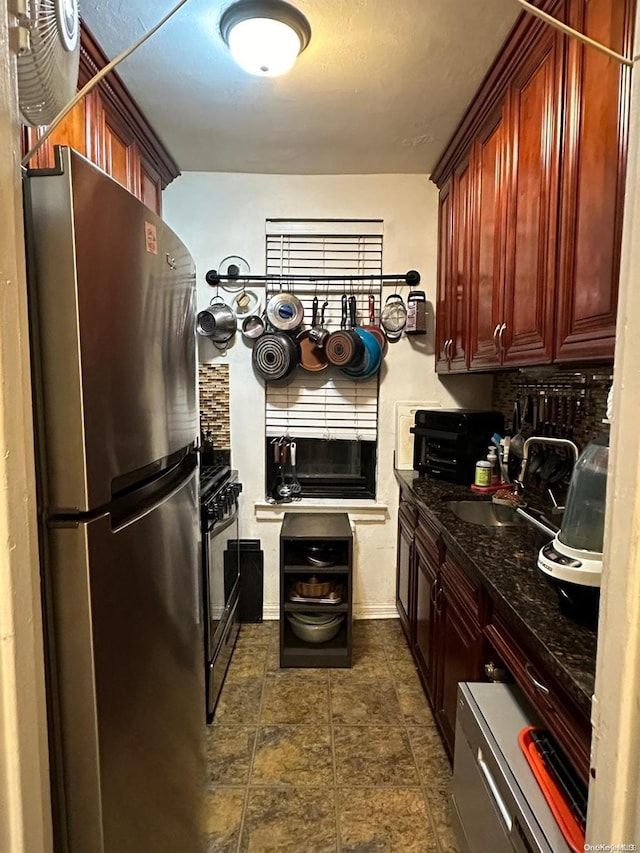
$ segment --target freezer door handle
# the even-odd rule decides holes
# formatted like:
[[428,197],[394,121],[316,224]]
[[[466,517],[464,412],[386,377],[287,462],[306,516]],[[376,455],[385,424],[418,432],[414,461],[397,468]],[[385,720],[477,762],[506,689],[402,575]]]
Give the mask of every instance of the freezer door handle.
[[[111,513],[112,529],[115,534],[130,525],[136,523],[169,501],[181,490],[194,474],[197,465],[194,454],[185,457],[181,463],[154,482],[138,490],[134,495],[114,501]],[[150,491],[145,502],[144,498],[144,490]],[[135,507],[135,512],[130,512],[131,507]]]
[[513,823],[510,813],[499,791],[491,771],[484,759],[482,749],[478,747],[477,754],[477,763],[479,768],[482,773],[484,778],[496,804],[508,832],[511,832]]

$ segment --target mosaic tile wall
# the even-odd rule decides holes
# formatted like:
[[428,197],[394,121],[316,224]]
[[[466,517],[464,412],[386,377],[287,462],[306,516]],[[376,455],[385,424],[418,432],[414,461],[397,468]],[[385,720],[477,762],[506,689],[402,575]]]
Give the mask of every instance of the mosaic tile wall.
[[216,450],[230,449],[229,373],[229,366],[225,364],[199,364],[199,389],[201,428],[204,438],[211,440]]
[[[601,422],[606,414],[607,395],[612,382],[613,364],[605,364],[591,367],[578,366],[557,370],[550,368],[537,368],[495,373],[493,391],[492,406],[503,413],[507,430],[511,428],[515,400],[518,396],[526,401],[527,394],[538,395],[575,396],[577,403],[573,439],[581,450],[597,436],[608,433],[609,427]],[[532,434],[532,429],[523,430],[525,436]],[[555,434],[563,435],[561,427]],[[541,433],[540,429],[535,432]]]

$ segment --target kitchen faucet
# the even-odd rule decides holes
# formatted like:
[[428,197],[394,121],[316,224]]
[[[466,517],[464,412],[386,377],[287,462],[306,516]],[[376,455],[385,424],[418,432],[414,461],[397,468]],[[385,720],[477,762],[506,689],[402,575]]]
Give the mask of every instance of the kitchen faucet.
[[[514,484],[516,494],[522,494],[524,490],[524,480],[527,468],[529,448],[534,443],[570,448],[573,453],[574,459],[574,465],[578,461],[579,455],[579,450],[576,444],[571,440],[564,438],[559,438],[533,435],[526,439],[523,446],[523,453],[521,467],[517,478],[515,479]],[[555,511],[560,511],[565,508],[558,505],[550,489],[549,490]]]

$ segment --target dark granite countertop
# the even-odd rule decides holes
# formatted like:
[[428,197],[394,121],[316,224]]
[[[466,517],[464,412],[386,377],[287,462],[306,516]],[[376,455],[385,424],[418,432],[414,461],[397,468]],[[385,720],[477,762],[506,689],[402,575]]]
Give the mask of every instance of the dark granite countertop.
[[523,643],[534,652],[563,685],[582,710],[589,715],[595,679],[596,632],[573,622],[560,611],[556,592],[536,565],[539,542],[535,530],[530,526],[499,528],[489,528],[462,521],[446,505],[445,500],[487,499],[475,495],[468,487],[420,477],[414,471],[396,471],[396,477],[401,485],[408,486],[415,497],[416,503],[429,517],[440,532],[444,542],[466,571],[484,585],[496,609]]

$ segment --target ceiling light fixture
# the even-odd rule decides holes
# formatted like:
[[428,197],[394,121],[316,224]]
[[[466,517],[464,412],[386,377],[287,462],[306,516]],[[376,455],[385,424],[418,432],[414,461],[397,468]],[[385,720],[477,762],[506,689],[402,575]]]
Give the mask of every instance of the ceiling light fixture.
[[296,8],[283,0],[238,0],[223,13],[220,23],[220,32],[234,59],[246,71],[257,76],[278,76],[290,70],[299,54],[305,49],[311,39],[311,28],[305,16]]

